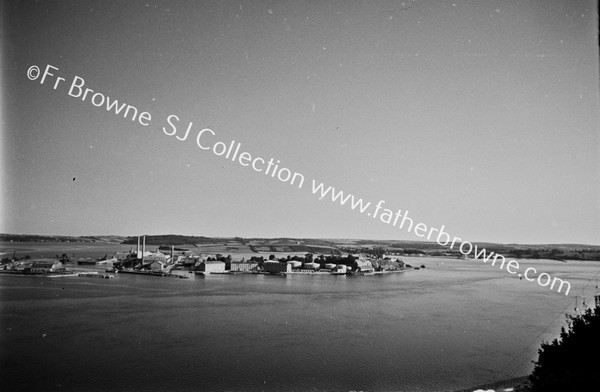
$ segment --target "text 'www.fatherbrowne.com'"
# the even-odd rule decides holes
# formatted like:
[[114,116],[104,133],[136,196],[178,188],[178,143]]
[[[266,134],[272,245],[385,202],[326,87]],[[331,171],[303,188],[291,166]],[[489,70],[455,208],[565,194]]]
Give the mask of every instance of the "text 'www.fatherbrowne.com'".
[[565,289],[564,294],[569,295],[571,287],[569,282],[544,272],[540,273],[533,267],[529,267],[522,271],[519,262],[513,258],[508,260],[502,255],[494,252],[490,252],[458,237],[452,237],[446,232],[444,224],[440,228],[430,227],[423,223],[416,223],[409,215],[409,211],[400,209],[393,211],[384,207],[385,201],[381,200],[375,205],[353,195],[312,180],[312,193],[316,195],[321,199],[328,199],[343,206],[348,206],[353,210],[371,217],[391,226],[398,228],[430,241],[434,238],[439,245],[449,247],[450,250],[458,249],[461,254],[494,266],[498,265],[499,270],[505,269],[508,273],[531,282],[536,281],[540,286],[545,287],[560,293]]

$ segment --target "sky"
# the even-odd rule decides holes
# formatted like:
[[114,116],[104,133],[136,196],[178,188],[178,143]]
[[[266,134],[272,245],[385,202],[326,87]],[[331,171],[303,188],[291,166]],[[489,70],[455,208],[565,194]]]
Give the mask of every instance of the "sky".
[[[594,1],[198,1],[2,1],[2,187],[0,232],[66,235],[107,235],[173,234],[210,236],[390,239],[419,240],[415,235],[312,192],[312,180],[373,204],[383,199],[386,209],[408,211],[411,218],[466,240],[511,243],[565,243],[600,244],[600,166],[598,34],[598,10]],[[216,143],[241,142],[240,151],[275,162],[306,179],[301,188],[198,147],[195,135],[207,127],[215,134],[203,133],[201,146],[211,148]],[[108,99],[124,102],[152,116],[145,122],[111,112],[100,104]],[[72,83],[82,83],[93,91],[83,100]],[[188,140],[182,139],[189,122],[193,122]],[[47,66],[51,75],[40,81]]]

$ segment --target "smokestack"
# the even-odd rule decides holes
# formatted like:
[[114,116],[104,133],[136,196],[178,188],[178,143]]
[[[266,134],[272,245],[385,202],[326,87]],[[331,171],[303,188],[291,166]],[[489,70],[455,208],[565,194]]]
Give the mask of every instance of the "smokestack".
[[137,239],[136,257],[137,258],[139,258],[140,252],[140,236],[138,236]]
[[171,261],[173,261],[174,255],[174,245],[171,245]]
[[145,236],[143,236],[142,254],[142,264],[144,260],[145,246]]

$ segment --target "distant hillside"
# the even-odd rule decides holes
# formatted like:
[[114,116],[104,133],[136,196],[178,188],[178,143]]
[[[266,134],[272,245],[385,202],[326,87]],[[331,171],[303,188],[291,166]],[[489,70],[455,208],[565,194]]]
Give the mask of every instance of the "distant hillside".
[[0,236],[0,241],[12,242],[112,242],[119,243],[123,241],[126,237],[112,235],[98,236],[69,236],[47,235],[14,234],[8,234],[2,233]]
[[[151,235],[145,236],[145,245],[172,245],[195,244],[208,243],[219,242],[223,242],[223,238],[212,238],[201,236],[186,236],[170,234],[168,235]],[[127,237],[121,244],[130,244],[134,245],[137,244],[138,239],[137,235],[133,237]]]

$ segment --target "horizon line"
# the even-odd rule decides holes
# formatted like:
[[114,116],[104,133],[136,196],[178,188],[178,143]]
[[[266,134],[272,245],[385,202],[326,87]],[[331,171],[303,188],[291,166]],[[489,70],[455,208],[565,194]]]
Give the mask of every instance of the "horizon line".
[[[287,236],[275,237],[254,237],[232,236],[208,236],[204,235],[168,234],[152,234],[130,235],[107,234],[95,235],[74,235],[52,234],[44,234],[0,233],[0,236],[10,235],[17,236],[36,236],[80,238],[91,237],[114,237],[169,236],[192,237],[202,237],[212,239],[233,239],[237,238],[246,239],[262,239],[266,240],[271,239],[284,239],[319,240],[325,240],[340,241],[344,240],[361,241],[396,242],[438,243],[435,241],[400,239],[375,239],[363,238],[337,237],[291,237]],[[477,241],[467,241],[474,244],[514,245],[527,246],[540,246],[544,245],[563,246],[583,246],[600,247],[600,244],[577,243],[573,242],[557,243],[529,243],[507,242]]]

